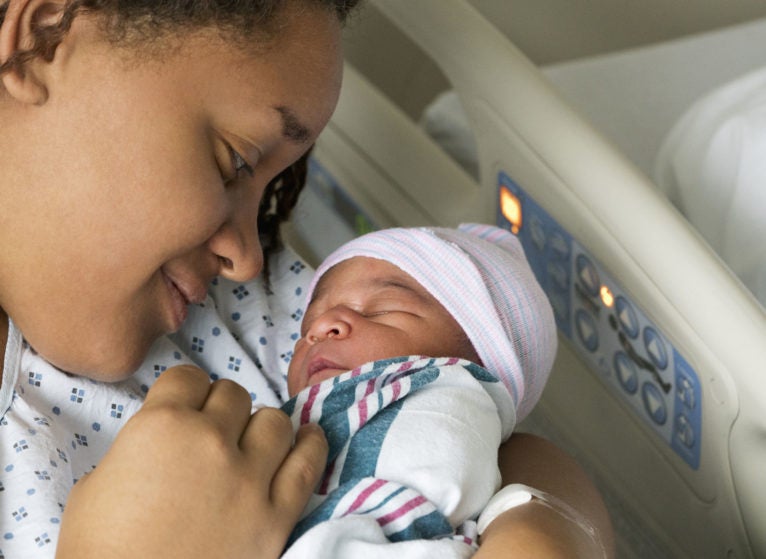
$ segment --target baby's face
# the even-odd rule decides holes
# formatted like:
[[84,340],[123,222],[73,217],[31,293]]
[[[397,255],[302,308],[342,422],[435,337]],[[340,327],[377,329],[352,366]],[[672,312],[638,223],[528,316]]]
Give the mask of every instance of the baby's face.
[[476,354],[460,326],[441,304],[412,277],[386,261],[363,257],[356,257],[340,263],[325,274],[317,285],[302,324],[301,337],[296,344],[288,373],[288,389],[291,397],[304,388],[340,374],[367,362],[404,355],[449,356],[478,361]]

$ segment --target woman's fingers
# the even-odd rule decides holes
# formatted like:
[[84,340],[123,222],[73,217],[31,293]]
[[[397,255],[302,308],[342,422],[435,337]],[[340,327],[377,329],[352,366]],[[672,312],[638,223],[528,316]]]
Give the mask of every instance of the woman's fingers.
[[279,409],[266,407],[259,410],[252,415],[240,441],[240,446],[247,459],[257,465],[257,471],[260,481],[271,480],[290,451],[293,443],[293,429],[289,417]]
[[[251,416],[251,398],[244,388],[231,381],[221,379],[211,384],[208,375],[199,368],[184,365],[169,369],[162,374],[147,395],[143,408],[144,412],[162,409],[199,411],[204,421],[223,437],[223,443],[234,448],[239,447],[243,453],[245,461],[251,464],[250,470],[264,494],[278,507],[289,507],[292,515],[299,514],[317,483],[326,464],[327,444],[322,430],[314,425],[303,426],[295,436],[289,417],[277,408],[263,408]],[[210,438],[200,437],[199,444]]]
[[185,408],[189,411],[201,411],[205,420],[214,426],[219,433],[223,434],[227,443],[237,444],[250,418],[251,406],[251,398],[245,389],[233,381],[222,379],[211,383],[208,374],[201,369],[190,365],[181,365],[167,370],[157,380],[148,393],[142,409],[149,411],[170,407],[179,411]]
[[148,393],[142,408],[162,407],[168,405],[176,407],[189,407],[197,410],[201,409],[207,399],[210,388],[210,378],[203,370],[191,365],[180,365],[166,370],[156,381]]
[[207,398],[201,410],[209,422],[211,422],[224,437],[227,443],[233,445],[239,445],[243,433],[250,420],[252,403],[251,397],[243,387],[231,380],[217,380],[212,384]]
[[298,518],[319,481],[326,466],[328,446],[324,433],[321,428],[313,424],[301,426],[296,436],[294,446],[285,459],[272,481],[271,499],[277,508],[286,510],[287,514],[291,514]]
[[[285,537],[302,512],[326,465],[327,445],[324,433],[317,425],[305,425],[296,433],[288,416],[277,408],[263,408],[251,416],[251,398],[244,388],[231,381],[221,380],[211,383],[206,372],[192,366],[178,366],[164,372],[149,392],[142,410],[135,419],[150,424],[132,428],[148,429],[162,441],[174,440],[177,447],[186,446],[190,455],[209,458],[221,474],[227,468],[232,468],[226,477],[231,484],[238,477],[239,493],[246,503],[250,499],[256,516],[270,510],[275,516],[272,520]],[[207,469],[204,464],[198,463],[201,470]]]
[[305,425],[294,434],[292,425],[287,415],[274,408],[263,408],[253,415],[240,444],[247,458],[257,466],[252,469],[258,472],[259,481],[269,484],[269,499],[276,510],[288,517],[297,519],[319,481],[326,464],[328,447],[324,433],[321,428],[313,424]]

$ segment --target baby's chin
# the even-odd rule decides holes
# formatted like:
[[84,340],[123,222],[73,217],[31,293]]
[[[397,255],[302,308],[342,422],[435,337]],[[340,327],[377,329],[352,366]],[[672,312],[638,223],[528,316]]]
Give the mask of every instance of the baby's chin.
[[[288,382],[288,393],[290,397],[293,397],[300,392],[305,389],[337,376],[350,370],[345,368],[340,369],[332,368],[326,368],[308,376],[306,372],[299,373],[301,380],[300,382],[292,383]],[[290,375],[294,373],[287,373]]]

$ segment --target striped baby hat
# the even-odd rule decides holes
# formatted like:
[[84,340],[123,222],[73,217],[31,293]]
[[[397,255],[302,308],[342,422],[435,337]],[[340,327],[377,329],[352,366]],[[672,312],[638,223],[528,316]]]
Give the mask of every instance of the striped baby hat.
[[531,410],[539,399],[551,370],[557,347],[556,327],[549,302],[528,264],[519,240],[511,233],[495,226],[480,224],[463,224],[456,228],[390,228],[363,235],[345,244],[329,255],[319,267],[309,287],[307,301],[310,301],[316,282],[333,266],[352,257],[361,256],[388,261],[410,275],[435,297],[464,330],[485,367],[504,384],[516,406],[516,420],[521,421]]

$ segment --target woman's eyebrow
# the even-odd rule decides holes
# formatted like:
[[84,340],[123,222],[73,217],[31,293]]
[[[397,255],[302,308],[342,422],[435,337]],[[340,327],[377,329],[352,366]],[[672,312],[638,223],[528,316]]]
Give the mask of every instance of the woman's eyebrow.
[[285,138],[295,143],[303,144],[307,143],[311,137],[311,132],[309,128],[303,124],[293,110],[285,106],[275,106],[274,108],[280,115],[283,124],[282,133]]

